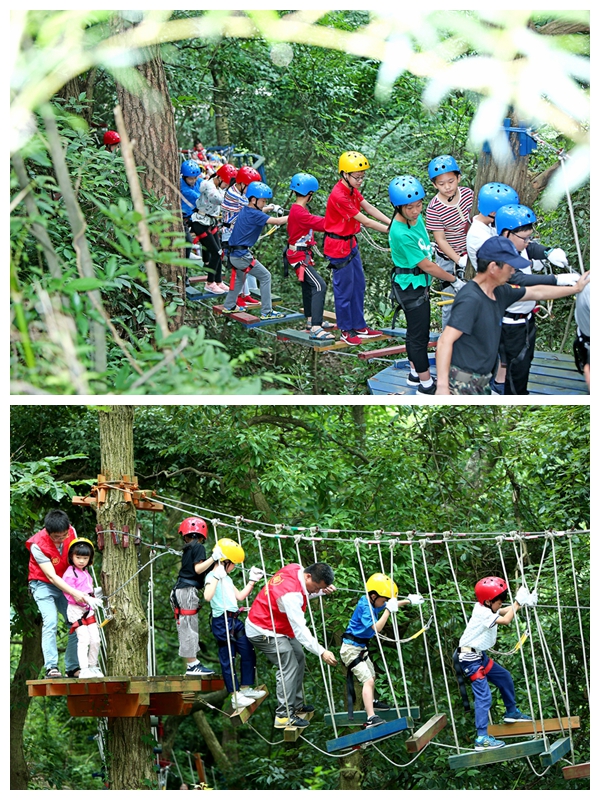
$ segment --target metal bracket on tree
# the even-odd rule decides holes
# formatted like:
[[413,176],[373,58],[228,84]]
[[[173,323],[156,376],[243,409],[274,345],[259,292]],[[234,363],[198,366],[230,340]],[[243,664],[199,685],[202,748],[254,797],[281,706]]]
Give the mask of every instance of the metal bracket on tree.
[[87,496],[74,496],[72,500],[74,505],[95,506],[99,509],[106,500],[108,491],[115,490],[122,492],[124,501],[131,502],[139,510],[158,512],[164,510],[164,504],[149,499],[149,497],[157,494],[153,491],[149,493],[139,488],[136,476],[132,476],[131,481],[128,475],[123,475],[117,480],[109,480],[103,475],[97,475],[97,485],[93,486]]

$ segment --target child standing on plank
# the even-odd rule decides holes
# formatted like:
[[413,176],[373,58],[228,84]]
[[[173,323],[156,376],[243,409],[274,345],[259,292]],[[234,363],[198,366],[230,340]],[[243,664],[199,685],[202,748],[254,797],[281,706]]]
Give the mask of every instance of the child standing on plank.
[[367,594],[361,596],[357,604],[343,636],[340,657],[347,669],[347,686],[350,698],[354,700],[354,689],[352,681],[352,674],[362,685],[362,698],[367,718],[364,728],[372,727],[383,723],[384,719],[375,714],[375,708],[388,711],[389,707],[385,702],[374,700],[375,674],[374,665],[369,657],[368,644],[376,634],[382,631],[391,613],[396,613],[401,605],[420,605],[425,601],[421,595],[408,595],[407,599],[397,600],[398,590],[397,585],[387,576],[381,573],[376,573],[367,580],[366,587]]
[[88,595],[84,604],[77,603],[71,594],[64,593],[67,600],[67,617],[72,626],[69,632],[77,634],[77,652],[80,669],[79,678],[104,677],[98,665],[100,642],[99,628],[92,609],[100,603],[94,596],[93,580],[88,570],[93,563],[94,551],[93,543],[89,540],[84,538],[76,538],[70,544],[68,550],[68,559],[69,565],[63,576],[63,580],[71,587]]
[[218,547],[214,549],[211,557],[207,559],[204,544],[207,537],[207,524],[202,518],[190,517],[182,522],[179,529],[185,543],[182,556],[181,567],[176,584],[170,595],[170,602],[175,615],[179,642],[179,655],[186,660],[186,676],[209,677],[213,675],[214,671],[202,665],[196,656],[199,650],[198,617],[199,602],[198,591],[203,589],[205,577],[204,573],[217,562],[222,555]]
[[310,339],[327,340],[334,340],[333,334],[324,330],[323,316],[326,288],[326,284],[315,268],[312,249],[315,244],[314,231],[325,231],[325,218],[310,213],[308,206],[314,194],[319,188],[318,180],[312,175],[307,173],[297,173],[292,177],[289,189],[295,193],[296,199],[290,209],[288,217],[288,247],[285,254],[286,259],[294,268],[302,286],[303,306],[305,316],[311,323],[308,327]]
[[399,176],[390,183],[388,190],[390,200],[394,208],[394,214],[389,233],[389,239],[393,264],[392,275],[392,297],[403,309],[407,324],[406,345],[411,370],[406,382],[411,386],[418,386],[418,393],[435,394],[436,385],[430,374],[427,347],[429,341],[430,319],[429,287],[433,276],[454,286],[457,290],[465,284],[456,275],[447,273],[439,264],[432,261],[432,247],[421,214],[425,192],[419,181],[411,176]]
[[[428,164],[428,173],[437,193],[427,206],[426,215],[426,229],[432,232],[435,242],[435,261],[440,268],[451,275],[456,274],[459,278],[464,279],[464,271],[467,261],[466,235],[470,225],[470,210],[473,203],[474,193],[472,189],[460,186],[461,172],[456,160],[451,155],[443,155],[435,158]],[[445,304],[442,308],[442,330],[447,323],[450,312],[450,306]],[[442,281],[442,289],[453,294],[456,288],[447,279]]]
[[486,651],[496,643],[498,625],[507,625],[511,623],[516,612],[524,605],[533,606],[537,605],[537,595],[528,591],[525,587],[520,587],[517,593],[515,602],[506,608],[501,608],[508,595],[508,586],[502,578],[490,576],[479,581],[475,586],[475,595],[478,602],[475,606],[472,615],[460,640],[457,654],[459,667],[470,680],[474,696],[476,729],[475,750],[485,750],[503,747],[506,743],[496,739],[488,734],[488,713],[492,704],[492,698],[489,682],[498,687],[505,706],[504,723],[510,723],[532,720],[520,711],[516,704],[514,682],[509,672],[489,658]]
[[[245,555],[243,548],[236,541],[224,537],[216,543],[223,555],[219,562],[207,575],[205,580],[204,599],[211,604],[211,628],[218,645],[219,659],[226,688],[231,695],[233,708],[238,709],[251,705],[256,699],[264,697],[266,692],[252,688],[255,680],[256,655],[253,647],[246,636],[244,624],[239,618],[238,602],[246,599],[254,589],[257,581],[263,576],[263,571],[255,567],[250,568],[248,584],[241,591],[236,588],[230,576],[236,566],[244,561]],[[235,670],[236,653],[240,655],[241,669],[241,684],[238,680]]]
[[263,211],[268,199],[272,198],[272,191],[269,186],[261,182],[252,182],[245,191],[249,203],[241,209],[229,241],[230,261],[234,271],[232,278],[232,287],[225,298],[223,313],[228,314],[243,311],[243,307],[237,306],[236,301],[247,274],[254,276],[260,282],[261,308],[261,319],[265,320],[283,318],[286,314],[272,310],[271,291],[271,274],[253,255],[250,249],[255,245],[265,224],[284,225],[288,220],[287,216],[271,217]]
[[324,253],[329,260],[333,273],[333,286],[337,326],[342,331],[341,339],[351,346],[360,345],[364,339],[381,336],[381,331],[371,329],[366,324],[364,316],[365,277],[356,237],[362,225],[386,234],[391,220],[374,206],[367,202],[359,190],[370,166],[365,156],[356,151],[348,151],[341,155],[338,166],[340,179],[329,196],[326,207]]

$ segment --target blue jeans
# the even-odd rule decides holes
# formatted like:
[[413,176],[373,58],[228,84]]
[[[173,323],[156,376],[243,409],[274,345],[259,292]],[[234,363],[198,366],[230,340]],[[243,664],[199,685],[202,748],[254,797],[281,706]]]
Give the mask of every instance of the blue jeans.
[[329,260],[333,268],[333,288],[337,327],[341,330],[360,330],[366,327],[364,316],[365,277],[360,254],[357,245],[351,251],[352,257],[345,266],[335,269],[336,265],[346,260],[330,258]]
[[231,649],[231,656],[235,671],[235,660],[236,654],[240,654],[241,666],[241,686],[253,686],[255,681],[256,654],[252,645],[246,636],[244,624],[239,618],[228,617],[224,614],[217,617],[212,617],[211,629],[218,645],[219,659],[226,687],[229,693],[234,692],[234,681],[236,691],[240,684],[234,672],[232,676],[227,635],[227,628],[229,632],[229,645]]
[[[492,697],[489,683],[495,685],[499,690],[508,714],[513,713],[517,710],[513,679],[509,672],[495,662],[486,675],[470,682],[474,693],[475,723],[478,736],[487,735],[488,715],[492,702]],[[475,661],[461,662],[461,666],[465,675],[470,677],[481,667],[485,667],[490,660],[486,653],[482,653],[482,658]]]
[[[70,624],[67,619],[67,600],[62,591],[52,584],[37,580],[31,580],[29,584],[34,599],[42,616],[43,623],[41,641],[45,669],[58,666],[57,634],[58,624],[58,614],[60,613],[70,629]],[[77,653],[77,634],[69,634],[65,655],[65,671],[75,670],[79,668]]]

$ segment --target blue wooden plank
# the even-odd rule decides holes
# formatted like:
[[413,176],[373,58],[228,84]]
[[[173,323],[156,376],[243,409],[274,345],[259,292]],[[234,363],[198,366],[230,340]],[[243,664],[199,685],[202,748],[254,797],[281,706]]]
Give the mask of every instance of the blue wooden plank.
[[[349,720],[347,712],[339,712],[334,714],[336,726],[340,727],[345,726],[349,727],[354,726],[359,726],[366,722],[367,715],[364,710],[354,712],[353,719]],[[420,709],[417,707],[399,707],[400,717],[409,717],[414,720],[420,718]],[[377,715],[387,721],[399,719],[395,707],[388,710],[377,710]],[[323,715],[325,724],[332,724],[332,719],[331,714],[327,713]]]
[[491,763],[495,763],[512,760],[538,754],[544,752],[545,745],[543,739],[537,739],[518,743],[506,745],[503,747],[482,751],[471,751],[464,753],[449,756],[449,766],[453,769],[462,769],[468,767],[475,767]]
[[257,322],[250,323],[245,325],[246,328],[252,328],[275,324],[284,324],[295,320],[304,319],[304,314],[298,313],[288,313],[285,317],[263,320],[257,317]]
[[364,745],[387,738],[407,729],[412,721],[411,718],[404,717],[372,727],[341,737],[326,742],[328,752],[335,752],[344,749]]
[[540,753],[540,759],[542,766],[550,766],[555,763],[565,755],[571,751],[571,744],[570,740],[568,737],[559,739],[551,744],[547,751]]

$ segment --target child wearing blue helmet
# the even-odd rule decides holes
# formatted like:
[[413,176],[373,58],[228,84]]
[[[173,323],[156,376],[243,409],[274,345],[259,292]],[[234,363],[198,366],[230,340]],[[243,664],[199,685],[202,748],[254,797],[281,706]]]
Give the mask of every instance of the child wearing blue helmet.
[[254,181],[248,185],[246,193],[248,204],[241,208],[229,240],[230,262],[233,268],[231,284],[224,303],[223,313],[228,314],[245,310],[236,304],[236,300],[242,288],[247,273],[259,280],[261,299],[261,320],[283,318],[285,314],[273,310],[271,298],[271,273],[253,256],[251,249],[256,243],[265,224],[283,225],[288,222],[288,216],[272,217],[262,211],[273,194],[271,188],[263,182]]
[[310,339],[319,340],[334,340],[334,335],[324,329],[323,314],[326,290],[326,283],[314,267],[313,247],[316,243],[313,231],[325,231],[325,217],[314,215],[308,209],[308,204],[319,187],[317,179],[309,173],[297,173],[292,177],[289,188],[297,196],[290,209],[288,219],[288,247],[285,253],[285,258],[294,269],[302,287],[303,307]]
[[429,340],[430,314],[429,288],[433,277],[449,282],[458,291],[465,283],[455,275],[447,273],[444,269],[432,260],[432,247],[421,214],[425,192],[419,181],[414,176],[397,176],[388,187],[389,198],[394,208],[394,214],[389,230],[389,239],[393,263],[392,276],[392,296],[403,309],[407,324],[406,345],[411,371],[407,381],[410,386],[418,386],[417,392],[427,394],[435,394],[436,385],[430,374],[427,346]]
[[474,270],[477,271],[477,254],[479,249],[486,240],[496,235],[495,220],[497,211],[506,204],[519,203],[518,193],[509,185],[498,182],[490,182],[481,187],[478,194],[478,214],[474,216],[466,237],[467,252]]
[[[433,159],[428,166],[428,173],[437,193],[427,206],[426,217],[426,227],[433,235],[435,242],[435,262],[448,274],[457,274],[459,278],[464,278],[464,269],[467,263],[466,235],[470,225],[470,212],[474,196],[472,189],[460,186],[461,171],[455,159],[450,155],[442,155]],[[442,306],[442,329],[447,323],[450,312],[450,306]],[[444,291],[454,292],[446,277],[443,282]]]
[[196,209],[196,202],[199,196],[199,188],[202,177],[202,170],[196,161],[192,160],[187,160],[182,163],[181,168],[180,186],[181,206],[185,235],[190,246],[186,250],[186,257],[190,257],[192,246],[191,218]]

